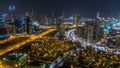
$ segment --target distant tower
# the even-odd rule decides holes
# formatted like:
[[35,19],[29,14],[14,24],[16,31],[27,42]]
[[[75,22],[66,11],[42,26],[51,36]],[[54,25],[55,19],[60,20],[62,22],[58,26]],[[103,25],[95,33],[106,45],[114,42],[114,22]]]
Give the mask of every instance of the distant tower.
[[12,2],[10,6],[9,7],[10,14],[11,18],[11,21],[14,22],[13,20],[15,16],[15,9],[16,11],[15,4],[14,6],[13,0],[12,1]]
[[27,32],[27,34],[30,34],[30,20],[29,13],[30,12],[26,11],[26,17],[25,22],[26,20],[25,28],[25,32]]
[[100,17],[100,13],[98,12],[96,16],[97,19],[101,18]]
[[63,23],[62,19],[58,19],[58,31],[59,29],[58,33],[59,31],[59,36],[58,36],[60,40],[63,40],[65,36],[65,27]]
[[63,20],[64,22],[65,16],[65,12],[63,10],[62,14]]
[[49,19],[48,18],[46,14],[44,18],[45,22],[45,24],[47,27],[49,23],[48,22]]
[[119,24],[120,22],[120,13],[119,11],[118,18]]
[[9,9],[10,13],[11,21],[12,24],[14,24],[14,34],[12,35],[16,36],[16,32],[15,19],[15,10],[16,10],[15,6],[13,2],[13,0],[12,1],[12,2],[8,9]]
[[77,20],[77,14],[75,9],[74,8],[73,17],[73,23],[76,24]]
[[10,4],[9,9],[11,12],[12,13],[14,13],[16,8],[15,9],[15,5],[11,5]]
[[76,14],[75,12],[74,17],[73,23],[76,24],[77,22],[77,12]]
[[108,17],[111,18],[111,11],[109,9],[108,13]]
[[100,28],[99,23],[100,25],[100,21],[101,20],[97,19],[96,20],[93,27],[93,40],[98,41],[99,39],[98,35],[99,37],[99,30]]
[[31,10],[31,15],[32,19],[34,16],[34,12],[35,11]]

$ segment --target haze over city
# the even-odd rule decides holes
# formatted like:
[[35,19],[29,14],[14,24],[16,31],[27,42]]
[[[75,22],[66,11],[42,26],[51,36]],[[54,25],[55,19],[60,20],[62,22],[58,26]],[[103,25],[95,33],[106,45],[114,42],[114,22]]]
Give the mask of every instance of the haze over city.
[[28,10],[33,10],[37,12],[46,13],[51,14],[49,13],[56,12],[54,13],[58,14],[62,13],[62,11],[66,12],[66,15],[68,15],[74,12],[79,12],[82,17],[95,17],[96,13],[99,12],[100,12],[102,17],[110,17],[108,16],[118,17],[118,15],[120,12],[120,7],[119,9],[120,3],[120,1],[118,0],[113,0],[115,1],[111,0],[0,0],[0,12],[4,12],[4,11],[8,12],[8,6],[11,6],[9,5],[14,4],[16,7],[16,13],[18,13],[25,12],[23,11],[30,9]]

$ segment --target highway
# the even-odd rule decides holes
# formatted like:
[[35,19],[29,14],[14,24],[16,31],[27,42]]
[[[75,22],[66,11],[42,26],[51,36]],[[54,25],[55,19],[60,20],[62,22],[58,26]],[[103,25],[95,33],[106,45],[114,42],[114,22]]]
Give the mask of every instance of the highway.
[[[0,56],[3,55],[13,50],[15,50],[23,46],[26,44],[31,42],[39,38],[43,38],[46,35],[57,30],[56,28],[51,28],[51,27],[47,29],[47,28],[45,32],[43,32],[40,34],[39,35],[32,35],[30,36],[30,39],[27,39],[28,40],[23,41],[16,44],[14,44],[12,46],[9,46],[9,47],[0,50]],[[59,59],[58,59],[57,63],[55,65],[57,65],[57,68],[59,65],[61,66],[63,63],[65,59],[65,56]],[[6,43],[7,41],[9,41],[15,38],[14,37],[10,38],[5,41],[3,41],[1,42],[1,45],[2,43]],[[53,65],[53,67],[56,67],[56,66]],[[42,27],[43,29],[46,29]],[[24,34],[23,36],[25,36]],[[27,36],[27,35],[26,36]],[[61,64],[61,65],[60,64]]]
[[[67,32],[66,33],[66,37],[71,39],[73,41],[79,41],[83,47],[90,46],[90,45],[94,47],[96,50],[100,50],[101,51],[113,53],[118,54],[120,54],[120,52],[119,51],[113,52],[113,49],[112,49],[108,47],[101,46],[97,46],[97,43],[95,44],[88,42],[81,38],[77,37],[74,33],[74,31],[77,29],[72,29]],[[101,43],[101,45],[102,45],[102,44]]]
[[0,56],[6,53],[19,48],[19,47],[23,46],[28,43],[33,41],[39,38],[41,38],[45,35],[51,32],[56,31],[56,29],[48,29],[48,30],[38,35],[34,35],[30,37],[30,39],[24,41],[16,44],[8,47],[4,49],[0,50]]
[[7,42],[11,40],[14,40],[15,38],[26,37],[26,35],[20,35],[22,36],[10,37],[9,38],[2,40],[0,40],[0,44],[6,43]]

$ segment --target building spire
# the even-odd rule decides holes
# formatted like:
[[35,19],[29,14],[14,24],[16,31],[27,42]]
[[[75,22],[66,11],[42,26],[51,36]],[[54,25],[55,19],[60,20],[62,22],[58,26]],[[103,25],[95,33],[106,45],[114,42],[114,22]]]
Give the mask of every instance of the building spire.
[[9,7],[10,12],[11,11],[15,11],[16,8],[15,7],[14,0],[11,0],[11,5]]

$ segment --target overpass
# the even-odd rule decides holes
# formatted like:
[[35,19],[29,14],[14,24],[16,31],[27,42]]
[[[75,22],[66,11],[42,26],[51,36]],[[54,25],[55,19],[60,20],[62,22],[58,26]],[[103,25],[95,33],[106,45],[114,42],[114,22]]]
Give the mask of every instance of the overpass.
[[17,43],[4,49],[0,50],[0,56],[13,50],[15,50],[22,46],[24,46],[24,45],[33,41],[39,38],[41,38],[45,35],[52,32],[58,30],[56,29],[50,29],[38,35],[34,35],[30,37],[30,39]]
[[45,26],[41,25],[40,27],[39,25],[39,29],[48,29],[57,28],[57,26]]
[[[63,24],[65,27],[66,28],[76,28],[76,24],[67,23],[63,23]],[[57,28],[59,26],[45,26],[41,25],[40,27],[39,25],[39,29],[48,29]]]
[[[39,26],[40,29],[48,29],[46,31],[38,35],[34,35],[30,37],[30,39],[17,43],[4,49],[0,50],[0,56],[6,53],[19,48],[19,47],[24,46],[24,45],[33,41],[39,38],[41,38],[47,34],[53,32],[57,30],[57,28],[56,30],[57,26]],[[67,24],[63,24],[67,27],[64,28],[75,28],[76,26],[76,24],[69,24],[71,25]],[[11,38],[8,40],[0,41],[1,45],[3,43],[7,43],[7,41],[11,40]],[[24,34],[23,36],[25,36]],[[21,37],[21,36],[20,35],[20,37]]]

